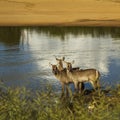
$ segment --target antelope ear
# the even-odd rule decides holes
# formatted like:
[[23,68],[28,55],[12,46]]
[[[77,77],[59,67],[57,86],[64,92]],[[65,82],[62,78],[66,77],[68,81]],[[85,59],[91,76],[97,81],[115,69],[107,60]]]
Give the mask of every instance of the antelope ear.
[[60,60],[58,58],[54,58],[58,61]]
[[70,63],[73,64],[74,64],[75,61],[74,60]]
[[62,60],[63,62],[65,59],[65,57],[63,57]]
[[52,65],[49,61],[49,65],[51,68]]
[[54,54],[55,59],[58,60],[58,59]]

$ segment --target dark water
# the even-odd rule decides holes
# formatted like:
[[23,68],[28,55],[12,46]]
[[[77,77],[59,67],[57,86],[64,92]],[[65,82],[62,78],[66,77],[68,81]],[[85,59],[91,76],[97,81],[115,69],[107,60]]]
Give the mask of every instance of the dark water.
[[[13,87],[24,86],[30,89],[36,90],[40,90],[45,89],[46,85],[51,84],[54,89],[59,90],[61,86],[58,80],[54,76],[51,72],[51,69],[48,62],[56,63],[54,56],[61,57],[66,56],[66,61],[70,61],[75,60],[75,64],[72,66],[78,66],[83,69],[88,68],[95,68],[99,70],[101,74],[101,78],[100,82],[102,87],[106,87],[108,85],[115,86],[120,83],[120,28],[109,28],[99,27],[97,28],[91,27],[37,27],[0,27],[0,79],[6,86]],[[87,83],[85,87],[88,87]]]

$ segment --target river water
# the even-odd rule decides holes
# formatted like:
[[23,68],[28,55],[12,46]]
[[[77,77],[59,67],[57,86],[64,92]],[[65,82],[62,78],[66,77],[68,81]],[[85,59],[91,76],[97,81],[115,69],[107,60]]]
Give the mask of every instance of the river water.
[[[115,86],[120,83],[120,28],[100,27],[54,27],[0,27],[0,79],[5,86],[10,87],[25,87],[29,89],[36,90],[42,90],[46,89],[46,86],[50,85],[56,90],[60,90],[61,88],[60,82],[56,79],[52,73],[49,64],[49,62],[56,65],[55,56],[59,58],[65,56],[66,61],[70,61],[75,60],[74,67],[80,67],[81,69],[92,68],[99,70],[101,74],[100,83],[102,87]],[[86,88],[90,86],[89,84],[85,84]]]

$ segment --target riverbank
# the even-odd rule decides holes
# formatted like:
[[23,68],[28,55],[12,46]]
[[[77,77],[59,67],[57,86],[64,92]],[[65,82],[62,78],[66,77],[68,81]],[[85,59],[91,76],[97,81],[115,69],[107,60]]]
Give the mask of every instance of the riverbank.
[[30,22],[32,21],[24,22],[13,22],[15,23],[11,22],[4,22],[0,23],[0,26],[79,26],[94,27],[92,26],[96,27],[94,26],[99,27],[120,27],[120,20],[78,20],[80,21],[66,22],[61,22],[63,23],[59,22],[61,23],[55,22]]
[[48,26],[116,26],[120,26],[120,14],[119,16],[120,10],[120,2],[117,0],[105,0],[107,1],[101,0],[74,0],[76,1],[70,0],[57,0],[59,1],[53,0],[35,0],[37,1],[29,0],[1,0],[0,3],[0,26]]

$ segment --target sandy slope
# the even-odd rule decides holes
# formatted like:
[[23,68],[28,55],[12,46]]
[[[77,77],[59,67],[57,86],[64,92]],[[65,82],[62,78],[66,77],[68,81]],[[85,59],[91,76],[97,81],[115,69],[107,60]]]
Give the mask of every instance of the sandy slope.
[[[93,25],[102,26],[120,26],[120,4],[119,0],[0,0],[0,25]],[[118,2],[113,2],[116,1]]]

